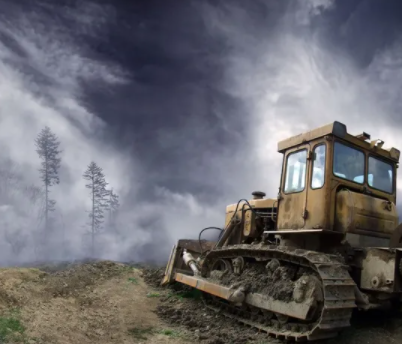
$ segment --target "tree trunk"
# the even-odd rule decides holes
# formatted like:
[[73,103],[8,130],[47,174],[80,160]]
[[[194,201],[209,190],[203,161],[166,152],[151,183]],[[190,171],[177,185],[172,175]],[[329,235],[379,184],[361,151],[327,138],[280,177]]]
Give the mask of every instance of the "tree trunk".
[[111,208],[112,197],[113,189],[110,190],[109,207],[109,227],[108,231],[111,231],[112,225],[112,206]]
[[46,237],[48,234],[48,213],[49,209],[48,204],[48,183],[49,185],[48,176],[48,164],[47,151],[46,153],[45,162],[46,162],[45,181],[45,229]]
[[42,245],[42,250],[41,254],[43,259],[43,255],[47,255],[47,251],[49,236],[48,213],[49,215],[49,199],[48,195],[49,191],[48,170],[48,162],[47,153],[46,151],[46,155],[45,162],[46,160],[45,185],[45,228]]
[[94,255],[94,249],[95,251],[94,244],[94,240],[95,232],[94,234],[95,228],[95,189],[94,180],[93,178],[92,191],[92,213],[92,223],[91,248],[91,258],[95,258]]
[[46,183],[45,190],[45,194],[46,192],[45,199],[45,230],[46,236],[48,233],[48,186]]

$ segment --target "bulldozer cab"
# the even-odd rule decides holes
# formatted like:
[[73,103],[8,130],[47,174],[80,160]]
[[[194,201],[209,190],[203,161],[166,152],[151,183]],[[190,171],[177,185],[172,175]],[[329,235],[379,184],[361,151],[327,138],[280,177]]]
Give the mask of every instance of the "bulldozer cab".
[[277,231],[336,231],[345,233],[389,239],[390,234],[397,225],[398,221],[398,215],[395,207],[396,199],[396,173],[400,152],[396,148],[386,149],[382,148],[384,142],[380,140],[370,140],[370,135],[365,133],[355,136],[348,133],[345,125],[337,121],[328,125],[288,139],[278,143],[278,151],[283,153],[283,160],[281,180],[278,198],[278,208]]

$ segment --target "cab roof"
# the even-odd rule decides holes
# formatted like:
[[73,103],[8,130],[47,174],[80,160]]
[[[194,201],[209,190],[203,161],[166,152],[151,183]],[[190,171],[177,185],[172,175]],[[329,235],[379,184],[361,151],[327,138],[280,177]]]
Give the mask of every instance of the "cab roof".
[[334,122],[312,130],[289,138],[278,142],[278,152],[283,153],[290,149],[328,135],[332,135],[341,139],[347,141],[353,145],[367,150],[391,160],[395,162],[399,162],[400,152],[399,150],[393,147],[389,149],[381,148],[384,143],[382,140],[374,140],[370,141],[370,134],[364,133],[357,135],[348,134],[346,125],[335,120]]

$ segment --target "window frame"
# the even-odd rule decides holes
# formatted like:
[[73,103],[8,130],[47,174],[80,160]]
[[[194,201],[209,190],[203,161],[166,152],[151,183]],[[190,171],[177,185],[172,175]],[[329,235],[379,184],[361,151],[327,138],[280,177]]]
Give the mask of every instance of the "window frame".
[[[286,195],[296,194],[304,192],[306,189],[306,185],[308,169],[308,150],[307,148],[303,148],[288,153],[285,160],[285,170],[283,183],[282,188],[283,186],[283,193]],[[288,160],[291,155],[305,151],[306,153],[306,160],[305,183],[303,189],[298,191],[286,192],[286,185],[288,166]]]
[[[332,168],[332,175],[336,178],[338,178],[347,182],[353,183],[360,186],[360,187],[364,186],[367,182],[367,177],[365,176],[369,173],[367,173],[367,155],[365,151],[339,140],[335,140],[333,145]],[[357,182],[353,180],[336,175],[334,170],[335,164],[334,165],[335,155],[335,146],[337,143],[347,147],[355,150],[358,151],[363,154],[364,158],[364,162],[363,171],[364,169],[363,175],[363,179],[362,183]]]
[[[376,191],[385,193],[389,195],[393,195],[395,192],[395,187],[396,173],[395,165],[391,162],[390,162],[383,158],[378,156],[371,153],[368,153],[367,156],[367,186],[371,189]],[[387,192],[387,191],[376,188],[370,185],[368,181],[369,169],[369,158],[371,157],[385,163],[392,166],[392,188],[391,192]]]
[[313,146],[312,152],[314,153],[317,148],[321,146],[324,146],[325,150],[325,162],[324,164],[323,183],[321,187],[313,187],[312,185],[314,173],[314,160],[312,160],[311,165],[310,187],[311,190],[318,190],[322,189],[325,185],[326,181],[327,165],[328,152],[327,151],[327,144],[324,142],[320,142]]

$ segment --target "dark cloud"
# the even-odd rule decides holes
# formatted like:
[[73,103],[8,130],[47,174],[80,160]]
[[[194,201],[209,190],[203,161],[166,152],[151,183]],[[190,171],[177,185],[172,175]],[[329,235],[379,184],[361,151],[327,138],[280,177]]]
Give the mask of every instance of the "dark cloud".
[[[373,136],[381,135],[389,144],[402,145],[396,128],[399,124],[401,79],[400,14],[402,5],[397,1],[352,0],[344,1],[319,0],[225,1],[97,1],[87,2],[38,0],[12,1],[0,0],[0,82],[0,116],[3,126],[0,144],[9,144],[9,133],[18,128],[25,133],[36,131],[45,123],[50,123],[62,137],[67,156],[61,193],[68,201],[68,215],[72,220],[78,218],[74,204],[83,204],[80,175],[88,162],[94,158],[103,165],[113,185],[123,193],[125,202],[123,216],[126,239],[123,246],[111,241],[108,252],[125,255],[135,251],[139,258],[150,254],[163,256],[171,247],[159,247],[180,237],[195,237],[203,226],[223,224],[225,205],[249,196],[256,189],[262,189],[271,197],[275,197],[279,180],[281,155],[276,152],[276,141],[337,119],[345,122],[351,132],[369,131]],[[36,164],[29,147],[22,145],[6,153],[16,162],[25,161],[29,177],[33,178]],[[33,134],[23,134],[25,140],[31,140]]]

